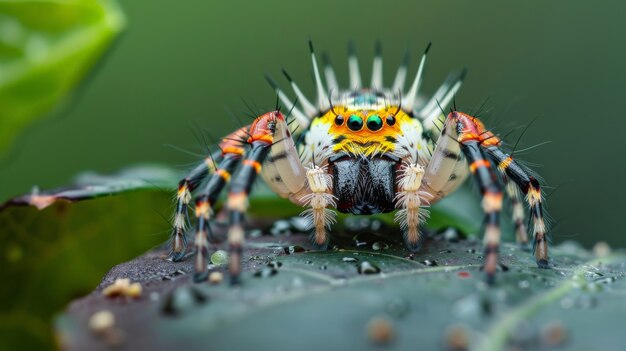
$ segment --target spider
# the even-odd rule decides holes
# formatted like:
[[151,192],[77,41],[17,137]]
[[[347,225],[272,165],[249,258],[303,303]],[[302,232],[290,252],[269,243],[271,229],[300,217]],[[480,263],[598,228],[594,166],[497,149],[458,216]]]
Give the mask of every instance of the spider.
[[[327,57],[320,71],[312,43],[308,41],[317,95],[314,101],[307,98],[287,72],[282,70],[298,99],[286,117],[279,108],[256,117],[252,123],[235,131],[220,142],[220,152],[208,157],[179,182],[171,244],[171,259],[178,262],[185,257],[187,212],[194,192],[198,193],[195,199],[195,281],[207,279],[209,224],[213,217],[213,209],[222,190],[229,184],[225,207],[230,214],[227,234],[231,284],[238,284],[244,234],[242,225],[248,206],[248,195],[258,174],[275,193],[307,209],[301,214],[309,220],[312,241],[317,248],[325,249],[329,242],[331,227],[335,220],[333,208],[340,212],[363,215],[396,211],[395,220],[400,226],[407,249],[413,252],[419,251],[424,238],[419,228],[428,218],[427,206],[433,204],[455,190],[471,173],[480,190],[485,218],[484,251],[484,269],[488,283],[493,283],[498,263],[498,250],[501,232],[499,219],[503,201],[503,189],[511,200],[517,242],[526,244],[528,239],[524,222],[524,208],[520,200],[522,192],[532,214],[535,255],[538,268],[548,268],[548,247],[539,182],[509,154],[501,150],[501,140],[486,128],[478,118],[452,108],[446,117],[442,110],[450,103],[463,82],[465,70],[450,75],[429,100],[418,94],[430,45],[424,51],[415,77],[408,91],[404,90],[408,61],[407,57],[399,68],[391,87],[384,87],[382,71],[383,63],[381,45],[376,45],[370,88],[363,86],[354,47],[349,48],[349,89],[341,89]],[[284,105],[293,103],[269,75],[268,81]]]

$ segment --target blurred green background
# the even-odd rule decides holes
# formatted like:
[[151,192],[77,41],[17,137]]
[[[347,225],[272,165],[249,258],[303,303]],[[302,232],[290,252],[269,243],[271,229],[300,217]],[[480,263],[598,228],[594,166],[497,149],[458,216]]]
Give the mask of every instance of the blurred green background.
[[[415,53],[410,72],[416,71],[418,54],[430,40],[433,44],[423,87],[423,92],[432,93],[450,71],[467,66],[470,73],[457,99],[459,109],[472,109],[488,97],[493,113],[487,120],[498,124],[496,130],[504,134],[536,119],[518,146],[524,148],[546,141],[552,142],[524,155],[522,159],[542,165],[534,168],[558,191],[548,197],[548,210],[557,223],[552,235],[555,241],[574,239],[588,245],[600,240],[624,247],[626,236],[621,235],[624,191],[620,180],[625,170],[620,148],[625,123],[619,108],[626,79],[625,61],[626,3],[619,1],[596,2],[567,0],[511,2],[493,1],[438,1],[424,2],[406,1],[219,1],[127,1],[120,3],[128,20],[127,28],[83,85],[45,120],[32,126],[18,138],[0,162],[0,199],[27,192],[35,183],[44,189],[66,184],[74,174],[84,170],[109,172],[138,163],[154,162],[181,166],[195,161],[193,157],[163,145],[172,144],[198,152],[203,148],[191,131],[199,126],[208,129],[216,138],[237,127],[223,108],[230,108],[246,120],[243,99],[262,108],[272,108],[276,97],[262,77],[267,71],[284,84],[279,67],[285,66],[306,92],[312,93],[307,38],[312,38],[318,51],[329,52],[342,82],[347,82],[346,42],[356,40],[364,80],[368,82],[375,39],[383,42],[386,80],[389,84],[407,46]],[[509,140],[513,145],[520,129]]]

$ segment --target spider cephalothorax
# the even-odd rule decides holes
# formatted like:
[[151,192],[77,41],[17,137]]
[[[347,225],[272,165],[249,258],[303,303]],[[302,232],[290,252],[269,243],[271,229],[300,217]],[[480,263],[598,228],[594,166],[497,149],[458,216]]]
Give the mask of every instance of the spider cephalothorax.
[[[325,84],[322,79],[313,49],[310,45],[317,97],[313,102],[306,98],[296,83],[284,72],[300,103],[290,110],[291,122],[278,109],[258,116],[253,123],[234,132],[220,143],[220,152],[208,158],[179,183],[171,258],[178,260],[183,258],[186,250],[185,231],[186,215],[192,192],[210,175],[196,202],[196,281],[207,277],[208,223],[212,217],[212,210],[222,189],[230,182],[226,208],[230,212],[228,236],[231,278],[236,283],[240,272],[240,259],[244,239],[242,221],[248,206],[248,195],[256,176],[260,174],[270,188],[279,195],[306,208],[302,215],[310,220],[313,242],[320,248],[327,247],[336,210],[359,215],[396,211],[395,218],[402,230],[407,248],[415,252],[419,249],[423,238],[418,228],[427,217],[426,207],[455,190],[471,172],[482,194],[482,206],[485,213],[485,270],[491,282],[495,274],[500,233],[499,217],[505,189],[512,202],[517,240],[522,243],[527,243],[523,208],[518,198],[520,190],[525,194],[534,220],[533,233],[537,263],[541,267],[548,267],[546,235],[542,211],[542,198],[539,184],[508,154],[500,150],[500,140],[475,117],[453,110],[446,117],[442,113],[461,85],[465,72],[451,75],[429,100],[418,94],[429,45],[422,56],[418,71],[409,89],[404,91],[408,60],[400,67],[391,88],[384,87],[382,73],[382,56],[378,45],[369,88],[363,87],[356,57],[352,49],[349,57],[350,89],[341,89],[331,66],[326,62],[323,68]],[[284,104],[291,105],[290,99],[270,77],[267,78]]]

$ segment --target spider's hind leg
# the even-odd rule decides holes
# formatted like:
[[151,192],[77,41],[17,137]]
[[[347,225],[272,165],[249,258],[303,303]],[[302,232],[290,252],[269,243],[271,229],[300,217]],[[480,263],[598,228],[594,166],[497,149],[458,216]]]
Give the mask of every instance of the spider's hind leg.
[[514,230],[516,241],[524,251],[530,251],[528,240],[527,228],[524,222],[525,217],[524,208],[520,200],[520,194],[517,185],[509,179],[504,170],[498,167],[499,171],[500,171],[506,192],[507,197],[511,207],[512,217],[514,225]]
[[171,236],[171,248],[170,257],[174,262],[181,261],[186,254],[187,240],[185,233],[186,228],[189,221],[188,214],[188,209],[192,196],[193,191],[200,185],[212,169],[213,165],[212,159],[209,157],[204,161],[193,169],[188,175],[179,182],[176,198],[176,206],[174,218],[174,223]]

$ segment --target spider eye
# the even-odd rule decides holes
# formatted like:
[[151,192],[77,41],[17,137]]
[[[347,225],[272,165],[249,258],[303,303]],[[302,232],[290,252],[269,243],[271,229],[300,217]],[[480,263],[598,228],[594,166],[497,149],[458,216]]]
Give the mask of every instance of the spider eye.
[[383,126],[382,119],[377,115],[371,115],[367,120],[367,126],[371,131],[375,131],[380,130]]
[[395,124],[396,120],[394,116],[392,115],[386,117],[386,121],[389,126],[393,126]]
[[362,118],[356,115],[351,115],[348,120],[347,124],[349,129],[354,130],[352,131],[357,131],[361,129],[363,125],[363,121]]
[[337,126],[341,126],[342,125],[344,121],[344,117],[341,115],[337,115],[335,119],[335,123]]

